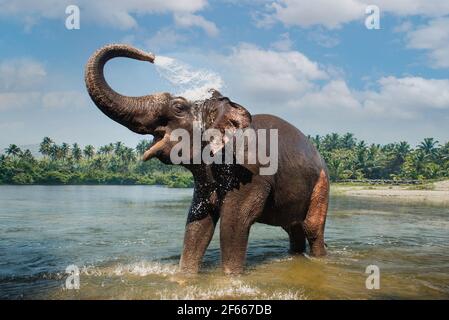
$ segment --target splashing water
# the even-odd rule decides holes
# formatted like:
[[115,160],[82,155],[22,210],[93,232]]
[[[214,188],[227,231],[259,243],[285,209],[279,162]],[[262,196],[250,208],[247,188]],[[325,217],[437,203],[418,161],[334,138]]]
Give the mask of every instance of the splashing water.
[[166,79],[173,85],[180,89],[176,94],[184,97],[189,100],[194,101],[207,99],[211,96],[210,89],[214,89],[219,90],[223,87],[224,83],[221,77],[216,73],[209,70],[201,69],[195,69],[189,65],[172,58],[163,56],[157,56],[154,62],[156,69],[160,76]]

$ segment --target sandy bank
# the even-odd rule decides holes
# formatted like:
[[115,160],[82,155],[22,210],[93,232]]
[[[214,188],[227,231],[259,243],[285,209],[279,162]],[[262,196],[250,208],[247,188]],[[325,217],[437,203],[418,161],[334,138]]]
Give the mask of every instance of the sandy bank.
[[356,186],[335,184],[331,185],[331,193],[336,194],[358,197],[381,198],[400,201],[403,202],[424,202],[447,206],[449,207],[449,180],[446,180],[427,185],[426,186],[426,190],[412,189],[414,187],[406,186]]

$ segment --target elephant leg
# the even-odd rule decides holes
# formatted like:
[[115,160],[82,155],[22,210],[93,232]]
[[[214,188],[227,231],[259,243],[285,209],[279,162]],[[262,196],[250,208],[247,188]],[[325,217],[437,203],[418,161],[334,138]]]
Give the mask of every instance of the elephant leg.
[[195,220],[187,223],[185,232],[183,250],[180,262],[180,268],[182,272],[189,273],[196,273],[198,272],[205,252],[212,238],[217,220],[219,220],[209,215],[207,215],[200,220]]
[[304,252],[305,251],[306,241],[305,233],[303,227],[301,223],[295,223],[283,229],[288,233],[290,242],[290,252],[294,254],[300,254]]
[[222,258],[222,265],[223,269],[226,274],[238,274],[243,272],[245,262],[249,233],[251,226],[262,213],[270,190],[269,186],[265,181],[261,180],[244,185],[240,185],[239,189],[228,192],[223,203],[220,214],[220,242]]
[[322,256],[326,254],[324,239],[325,222],[328,208],[329,186],[328,180],[324,170],[322,170],[319,178],[313,190],[309,207],[306,218],[304,221],[304,229],[310,248],[310,254],[313,256]]

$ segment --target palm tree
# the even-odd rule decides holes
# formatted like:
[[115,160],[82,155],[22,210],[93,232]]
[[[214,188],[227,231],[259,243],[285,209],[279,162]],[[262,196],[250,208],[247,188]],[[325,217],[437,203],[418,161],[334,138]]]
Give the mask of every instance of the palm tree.
[[139,155],[142,155],[149,147],[151,145],[151,141],[147,140],[142,140],[137,144],[136,149]]
[[111,143],[106,145],[105,145],[99,148],[99,153],[102,154],[106,155],[110,155],[114,149],[114,145]]
[[95,169],[100,170],[104,170],[105,166],[105,158],[101,157],[95,157],[93,161],[92,162],[91,166]]
[[132,148],[126,147],[122,147],[120,150],[118,155],[120,159],[124,164],[128,164],[133,161],[135,161],[136,157],[134,152]]
[[31,162],[35,161],[35,160],[30,150],[28,149],[26,149],[21,155],[21,159],[25,161]]
[[114,151],[116,154],[120,154],[123,151],[124,145],[121,141],[119,141],[114,144]]
[[67,158],[70,150],[70,146],[66,143],[64,143],[66,142],[62,143],[61,148],[60,146],[61,157],[63,160]]
[[384,173],[386,178],[391,178],[399,174],[408,154],[410,153],[410,146],[407,142],[403,141],[402,142],[390,144],[383,147],[381,156],[383,157],[383,162],[382,164]]
[[341,139],[341,143],[342,147],[347,149],[351,149],[355,146],[356,142],[356,141],[354,138],[354,134],[350,133],[346,133]]
[[18,146],[14,144],[10,144],[8,148],[5,149],[5,153],[9,156],[15,157],[20,155],[22,151],[21,150]]
[[84,149],[84,151],[83,152],[86,157],[86,158],[90,159],[94,156],[95,152],[95,150],[93,146],[91,145],[87,145]]
[[57,160],[61,159],[61,151],[59,146],[55,144],[52,144],[50,148],[49,154],[52,160]]
[[331,151],[338,148],[340,144],[340,138],[338,134],[336,133],[331,133],[333,134],[328,134],[324,137],[322,142],[323,146],[326,151]]
[[419,150],[415,152],[414,152],[412,157],[411,160],[414,170],[416,173],[416,175],[419,175],[423,173],[424,168],[426,161],[426,156],[423,151]]
[[410,151],[410,146],[407,142],[403,141],[402,141],[395,145],[395,151],[398,156],[399,159],[400,157],[403,161],[407,155]]
[[340,179],[341,179],[343,169],[341,164],[342,164],[341,160],[337,158],[332,158],[328,163],[328,168],[331,181],[337,181]]
[[448,142],[445,144],[440,146],[439,152],[440,156],[442,162],[447,161],[449,160],[449,142]]
[[79,161],[82,159],[82,153],[81,149],[78,144],[79,143],[74,143],[72,146],[72,155],[73,159],[78,162]]
[[426,138],[418,145],[418,149],[422,151],[424,154],[425,155],[429,157],[434,157],[436,154],[436,148],[435,146],[437,145],[438,141],[434,140],[434,138]]
[[54,142],[53,142],[51,138],[47,137],[44,137],[40,145],[39,151],[42,155],[47,156],[49,156],[51,152],[51,147]]
[[361,140],[356,146],[358,150],[365,150],[366,148],[366,144],[364,140]]

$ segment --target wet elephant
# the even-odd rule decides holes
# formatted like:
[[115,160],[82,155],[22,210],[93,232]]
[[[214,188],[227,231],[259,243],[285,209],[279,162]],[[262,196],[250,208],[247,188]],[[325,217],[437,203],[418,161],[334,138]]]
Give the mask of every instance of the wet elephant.
[[183,250],[180,263],[181,271],[192,273],[198,272],[204,254],[214,233],[216,224],[220,221],[220,241],[223,269],[225,273],[242,273],[244,266],[250,228],[256,222],[282,227],[289,235],[291,253],[303,253],[307,238],[312,256],[321,256],[325,254],[324,233],[329,194],[329,181],[326,166],[321,156],[303,133],[286,121],[272,115],[251,115],[244,107],[215,91],[209,100],[195,102],[167,93],[155,93],[147,96],[131,97],[122,95],[113,90],[106,82],[103,70],[106,61],[116,57],[124,57],[154,63],[154,55],[129,46],[116,44],[106,46],[98,50],[90,57],[85,70],[85,80],[88,92],[93,101],[104,114],[138,134],[149,134],[154,136],[153,142],[144,155],[144,161],[155,157],[167,164],[172,164],[170,153],[176,142],[169,138],[174,130],[181,128],[192,134],[194,129],[193,123],[200,118],[201,129],[234,130],[250,128],[255,130],[266,129],[277,129],[278,139],[278,167],[276,172],[270,175],[260,175],[257,164],[183,164],[194,176],[194,195],[187,219]]

